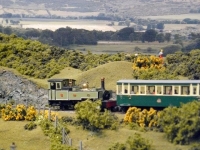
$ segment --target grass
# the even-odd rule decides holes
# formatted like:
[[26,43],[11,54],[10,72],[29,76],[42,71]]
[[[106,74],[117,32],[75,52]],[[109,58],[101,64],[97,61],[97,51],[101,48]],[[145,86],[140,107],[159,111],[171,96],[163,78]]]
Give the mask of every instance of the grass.
[[[158,132],[148,131],[150,132],[143,132],[132,130],[130,130],[127,126],[121,125],[119,129],[115,131],[113,130],[105,130],[101,133],[97,134],[98,133],[93,133],[89,131],[81,130],[83,129],[72,126],[67,126],[70,130],[70,132],[69,137],[72,138],[73,143],[72,141],[74,147],[78,147],[80,142],[81,141],[82,141],[83,147],[84,149],[89,150],[106,150],[110,147],[116,142],[123,143],[127,140],[128,136],[130,136],[137,132],[141,134],[143,138],[147,139],[151,141],[155,149],[156,150],[163,150],[161,149],[168,150],[188,150],[190,146],[186,145],[187,146],[175,145],[167,141],[165,137],[164,133]],[[70,112],[66,112],[60,111],[57,113],[61,116],[74,116],[75,114]],[[124,114],[118,113],[117,116],[122,119],[124,116]]]
[[174,43],[170,42],[163,42],[165,43],[153,42],[149,43],[147,42],[143,43],[139,41],[135,42],[107,42],[101,41],[97,44],[99,45],[77,45],[68,47],[71,49],[74,49],[82,51],[83,53],[88,51],[88,50],[92,52],[93,53],[100,54],[105,53],[109,53],[111,54],[121,52],[129,53],[133,53],[137,52],[138,54],[138,51],[135,51],[136,46],[137,47],[143,50],[139,51],[141,53],[148,53],[146,49],[150,47],[153,49],[155,49],[156,50],[150,53],[153,54],[157,54],[161,48],[163,48]]
[[[126,125],[121,124],[118,130],[104,130],[100,133],[96,133],[84,130],[83,131],[81,127],[77,127],[69,125],[67,126],[70,130],[69,136],[72,140],[72,146],[78,148],[80,144],[80,141],[82,141],[82,145],[85,150],[106,150],[110,147],[116,142],[123,143],[127,140],[128,136],[130,136],[137,132],[141,134],[143,138],[150,140],[155,150],[162,150],[160,149],[169,150],[188,150],[190,146],[187,145],[183,146],[179,145],[175,145],[167,141],[165,137],[164,133],[150,131],[148,132],[143,132],[134,130],[130,130]],[[24,125],[28,122],[24,121],[4,121],[0,118],[0,148],[7,150],[13,141],[17,144],[17,149],[21,150],[25,150],[27,149],[32,150],[36,150],[40,149],[45,150],[50,150],[50,142],[48,137],[44,136],[43,132],[39,126],[35,129],[31,131],[24,130]],[[75,113],[70,111],[58,111],[58,116],[75,116]],[[124,114],[118,113],[117,116],[122,119],[124,116]]]
[[15,142],[16,145],[18,150],[40,150],[38,149],[45,150],[49,150],[50,148],[50,142],[48,137],[44,135],[40,127],[38,127],[35,129],[31,131],[28,131],[24,129],[24,125],[28,123],[29,122],[23,121],[3,121],[1,118],[0,120],[0,149],[8,150],[9,149],[12,142]]
[[89,86],[92,87],[100,87],[101,83],[101,78],[105,77],[105,88],[110,90],[114,90],[115,92],[116,82],[117,80],[122,79],[131,79],[133,78],[132,73],[132,62],[120,61],[118,62],[111,62],[107,64],[102,65],[84,72],[82,72],[79,70],[71,68],[68,67],[62,70],[61,73],[54,76],[51,78],[72,78],[77,80],[77,84],[81,85],[86,82],[89,82]]

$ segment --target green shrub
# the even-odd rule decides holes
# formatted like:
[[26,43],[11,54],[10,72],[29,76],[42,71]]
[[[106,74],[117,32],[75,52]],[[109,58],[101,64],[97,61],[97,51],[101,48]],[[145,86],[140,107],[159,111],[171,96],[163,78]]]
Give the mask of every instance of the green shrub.
[[199,137],[200,129],[200,102],[196,101],[195,101],[184,104],[182,104],[180,108],[174,107],[170,107],[166,108],[160,113],[160,117],[158,123],[163,130],[166,135],[168,140],[176,144],[182,144],[180,145],[188,144],[193,139],[195,139]]
[[103,112],[101,112],[101,100],[95,101],[95,102],[88,100],[86,100],[75,105],[76,121],[80,124],[81,124],[84,129],[88,129],[94,131],[98,131],[101,129],[117,129],[117,128],[119,124],[118,118],[112,113],[110,111],[106,110]]
[[126,150],[126,148],[125,144],[117,143],[115,144],[110,148],[107,150]]
[[26,130],[32,130],[36,128],[37,126],[37,124],[33,122],[31,122],[27,124],[24,126],[25,131]]
[[136,133],[132,136],[128,137],[128,138],[125,144],[118,143],[118,142],[114,144],[111,148],[108,149],[111,150],[152,150],[154,149],[150,141],[142,137],[141,136],[139,133]]

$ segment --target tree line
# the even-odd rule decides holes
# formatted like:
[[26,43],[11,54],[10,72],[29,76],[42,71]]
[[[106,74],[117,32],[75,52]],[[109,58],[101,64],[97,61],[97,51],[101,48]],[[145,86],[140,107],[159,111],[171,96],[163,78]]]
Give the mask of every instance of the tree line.
[[127,27],[115,32],[113,31],[104,31],[106,32],[96,30],[90,31],[83,29],[73,29],[69,27],[64,28],[60,28],[55,31],[47,30],[49,29],[43,30],[35,29],[29,28],[31,29],[17,29],[9,27],[4,27],[0,26],[0,32],[9,35],[13,33],[19,37],[21,37],[25,39],[36,39],[43,43],[51,45],[59,46],[63,47],[68,46],[73,44],[84,45],[84,44],[89,45],[96,45],[98,41],[129,41],[134,42],[132,41],[152,42],[157,41],[161,42],[168,41],[168,43],[171,39],[171,34],[169,33],[162,33],[153,29],[149,29],[144,32],[135,31],[133,27]]

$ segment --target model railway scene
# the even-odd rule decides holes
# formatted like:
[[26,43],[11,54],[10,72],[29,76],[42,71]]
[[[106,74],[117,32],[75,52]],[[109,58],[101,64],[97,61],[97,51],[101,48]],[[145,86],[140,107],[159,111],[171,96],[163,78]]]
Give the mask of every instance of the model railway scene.
[[133,150],[200,150],[200,19],[200,0],[66,0],[53,1],[19,0],[0,0],[1,11],[0,28],[0,150]]
[[164,108],[170,106],[179,106],[183,103],[190,102],[196,100],[200,100],[200,80],[132,80],[126,80],[128,79],[120,80],[116,81],[116,93],[114,93],[110,90],[105,90],[105,80],[103,77],[101,80],[101,88],[98,89],[94,88],[90,88],[88,83],[84,83],[81,87],[77,87],[74,79],[52,79],[48,80],[49,85],[48,88],[48,100],[50,106],[58,106],[62,109],[66,109],[74,106],[79,102],[89,99],[93,101],[98,100],[102,100],[102,109],[108,109],[114,111],[126,111],[130,107],[152,107],[156,108],[160,107]]

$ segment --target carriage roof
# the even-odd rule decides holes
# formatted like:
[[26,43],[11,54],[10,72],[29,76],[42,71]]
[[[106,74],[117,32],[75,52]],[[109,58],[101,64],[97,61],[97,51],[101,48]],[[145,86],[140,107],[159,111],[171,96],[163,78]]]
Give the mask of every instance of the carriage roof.
[[73,79],[69,79],[65,78],[66,79],[49,79],[48,82],[62,82],[68,80],[77,81]]
[[117,84],[124,83],[129,84],[127,83],[134,84],[200,84],[200,80],[140,80],[126,79],[122,79],[124,80],[119,80],[118,79]]

